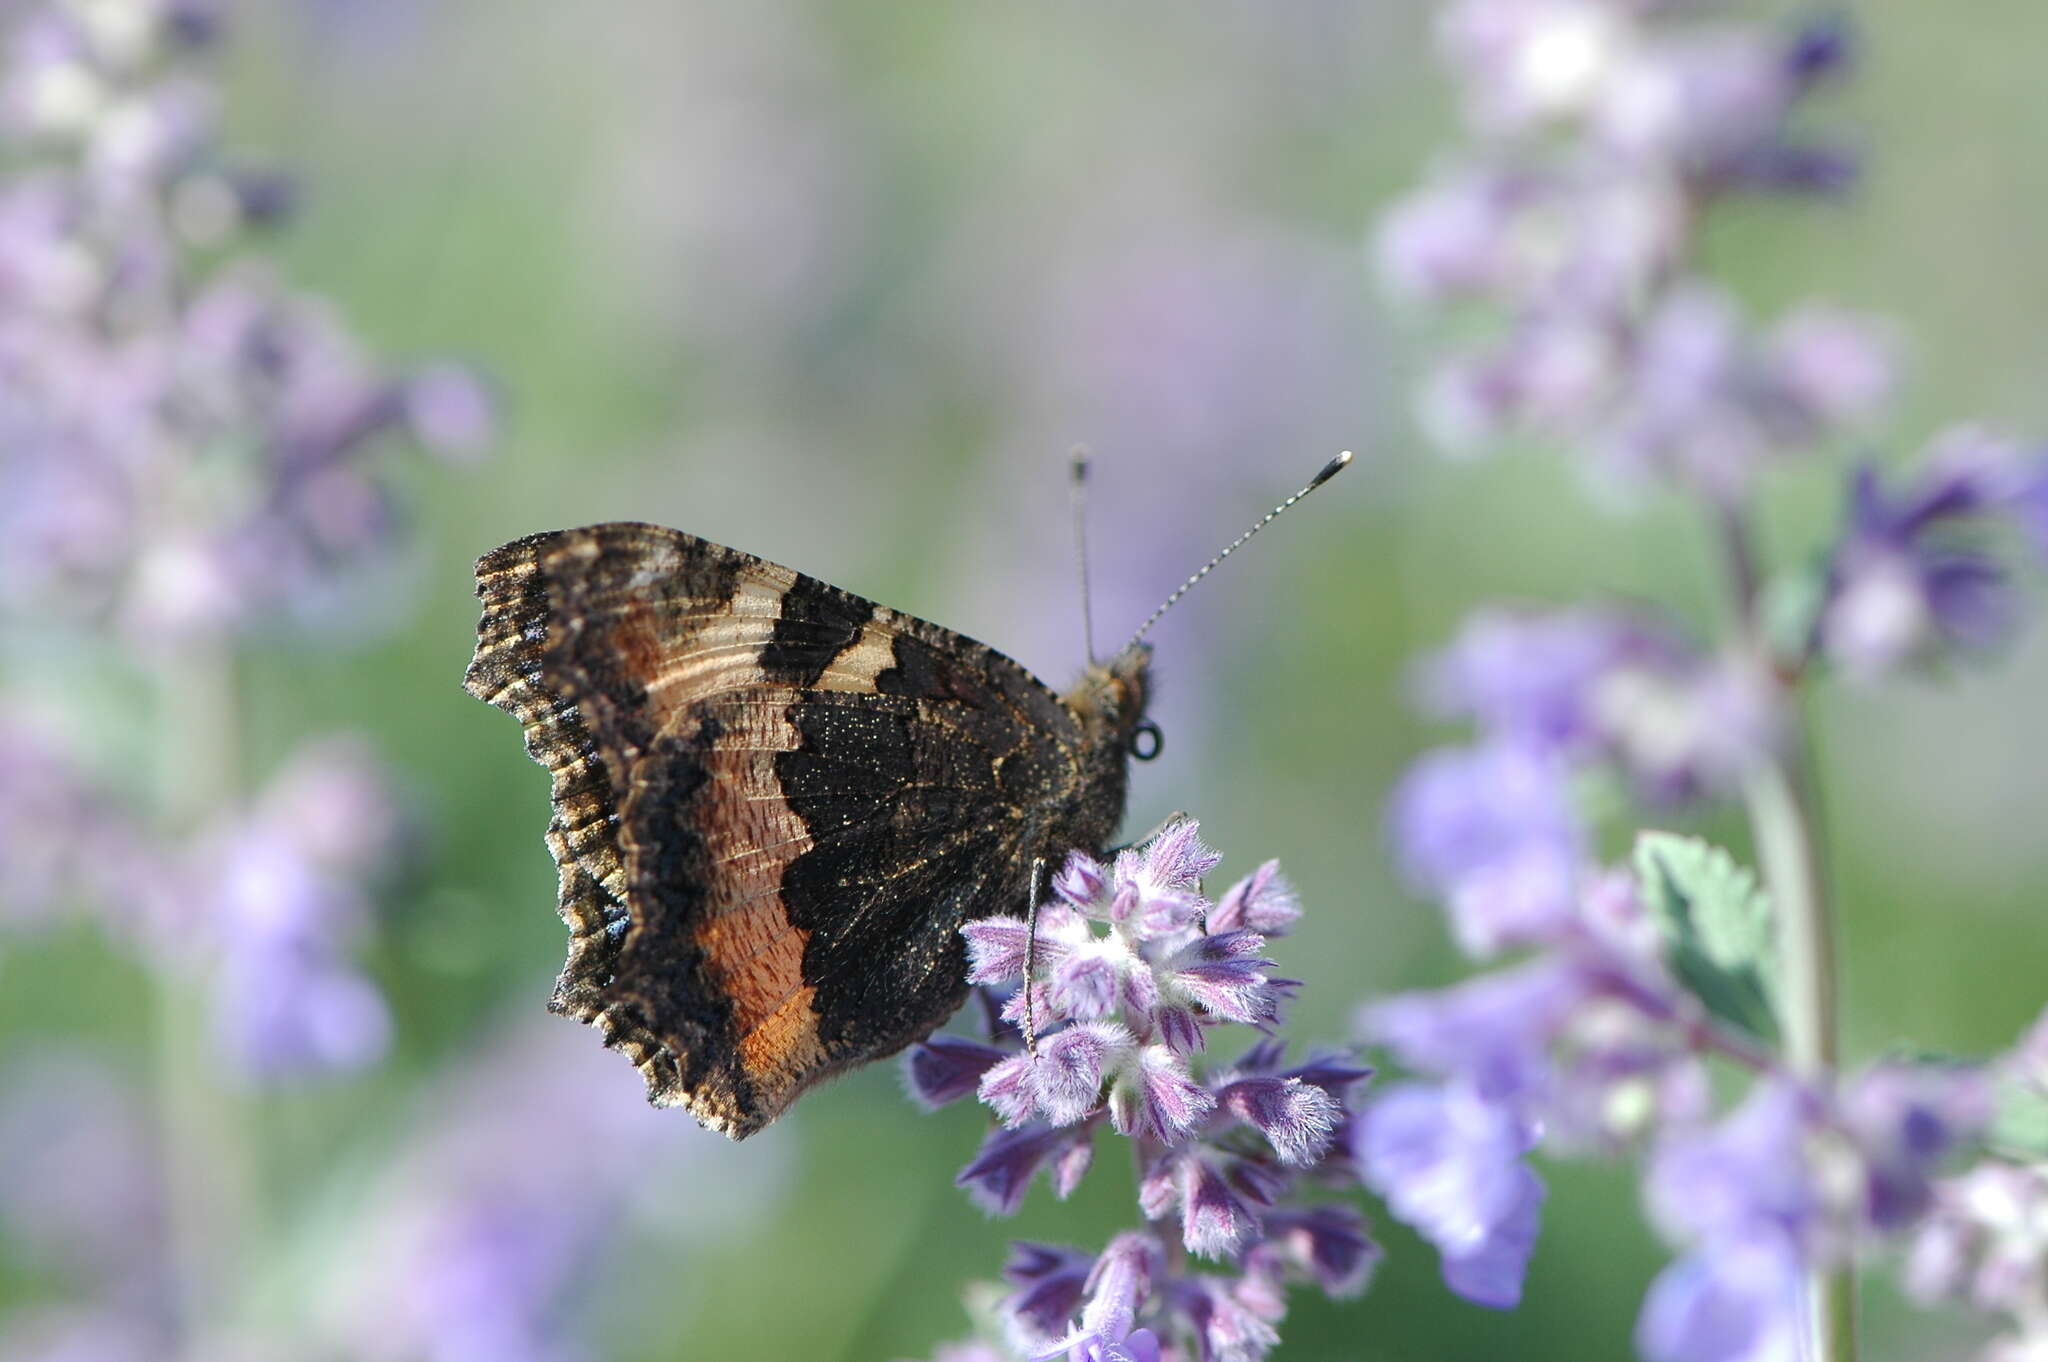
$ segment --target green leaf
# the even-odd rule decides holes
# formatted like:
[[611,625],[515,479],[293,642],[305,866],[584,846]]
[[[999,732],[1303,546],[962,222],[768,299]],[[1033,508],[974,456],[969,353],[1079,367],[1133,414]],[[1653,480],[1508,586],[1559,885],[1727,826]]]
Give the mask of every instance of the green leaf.
[[1994,1098],[1994,1114],[1988,1138],[1990,1145],[2001,1154],[2024,1161],[2048,1161],[2048,1091],[2038,1084],[2016,1076],[2008,1076],[1997,1085]]
[[1633,857],[1642,897],[1667,939],[1667,957],[1676,975],[1714,1017],[1766,1042],[1774,1042],[1779,1034],[1774,1002],[1777,975],[1776,942],[1771,904],[1751,871],[1739,865],[1724,851],[1696,838],[1656,830],[1639,834]]

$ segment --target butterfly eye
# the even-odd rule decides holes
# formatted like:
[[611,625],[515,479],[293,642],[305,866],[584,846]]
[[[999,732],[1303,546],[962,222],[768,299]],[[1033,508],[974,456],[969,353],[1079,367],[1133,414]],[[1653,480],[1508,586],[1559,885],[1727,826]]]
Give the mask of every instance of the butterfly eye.
[[1139,761],[1151,761],[1159,755],[1163,744],[1163,736],[1158,726],[1149,719],[1138,724],[1132,733],[1129,743],[1130,754]]

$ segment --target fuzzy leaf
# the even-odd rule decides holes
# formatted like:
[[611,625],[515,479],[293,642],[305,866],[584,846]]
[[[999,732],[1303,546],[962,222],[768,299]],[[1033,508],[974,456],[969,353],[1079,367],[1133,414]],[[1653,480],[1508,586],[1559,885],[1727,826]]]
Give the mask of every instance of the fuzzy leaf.
[[1643,900],[1664,932],[1672,969],[1714,1017],[1764,1041],[1776,1041],[1779,1029],[1773,1003],[1776,985],[1776,942],[1771,904],[1750,870],[1737,864],[1726,852],[1699,839],[1655,831],[1639,834],[1633,859]]

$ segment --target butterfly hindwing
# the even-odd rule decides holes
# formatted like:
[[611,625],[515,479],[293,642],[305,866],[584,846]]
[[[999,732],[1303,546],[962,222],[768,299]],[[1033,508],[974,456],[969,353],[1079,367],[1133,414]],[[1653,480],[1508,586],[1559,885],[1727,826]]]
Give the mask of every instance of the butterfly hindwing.
[[978,643],[763,560],[656,526],[621,524],[532,536],[486,555],[477,568],[484,611],[468,689],[522,720],[530,753],[552,773],[555,814],[547,838],[561,872],[560,908],[572,938],[554,1005],[597,1026],[641,1067],[654,1101],[688,1106],[704,1123],[739,1137],[763,1126],[814,1081],[920,1038],[956,1007],[966,988],[959,924],[971,916],[1023,912],[1029,859],[1057,841],[1102,839],[1075,810],[1122,803],[1088,791],[1081,725],[1069,707],[1016,663]]

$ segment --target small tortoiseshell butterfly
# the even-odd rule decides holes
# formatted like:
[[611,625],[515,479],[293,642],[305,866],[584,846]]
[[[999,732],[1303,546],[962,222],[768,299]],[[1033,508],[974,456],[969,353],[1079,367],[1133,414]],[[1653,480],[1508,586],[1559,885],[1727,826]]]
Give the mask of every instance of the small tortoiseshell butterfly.
[[[1028,912],[1034,862],[1058,864],[1072,848],[1102,854],[1123,818],[1130,756],[1148,756],[1158,734],[1145,718],[1151,648],[1140,636],[1058,695],[1011,659],[971,639],[748,554],[652,524],[616,523],[526,536],[484,555],[475,570],[483,611],[465,689],[521,720],[529,754],[551,772],[554,814],[545,836],[560,873],[559,906],[572,940],[550,1007],[595,1025],[640,1068],[656,1105],[685,1105],[703,1124],[738,1139],[761,1129],[818,1081],[922,1039],[957,1008],[967,992],[963,921]],[[1189,580],[1167,605],[1264,524],[1343,467],[1347,453]]]

